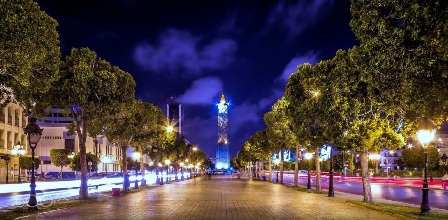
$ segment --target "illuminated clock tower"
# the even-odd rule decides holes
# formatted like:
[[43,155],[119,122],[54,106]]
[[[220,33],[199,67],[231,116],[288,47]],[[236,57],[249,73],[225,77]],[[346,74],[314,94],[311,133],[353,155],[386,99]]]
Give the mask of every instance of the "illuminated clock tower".
[[230,160],[229,145],[228,147],[229,142],[228,131],[228,111],[230,104],[225,98],[224,94],[221,94],[220,102],[216,104],[218,111],[218,122],[217,120],[218,128],[218,137],[216,155],[216,169],[228,169],[230,166]]

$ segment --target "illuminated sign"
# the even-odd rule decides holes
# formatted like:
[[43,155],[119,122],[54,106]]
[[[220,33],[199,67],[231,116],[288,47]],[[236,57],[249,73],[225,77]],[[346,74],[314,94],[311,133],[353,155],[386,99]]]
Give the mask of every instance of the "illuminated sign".
[[[283,151],[283,161],[285,162],[289,162],[293,161],[293,156],[290,150],[287,150]],[[274,155],[273,153],[272,160],[274,164],[279,164],[281,160],[280,158],[280,154],[279,153],[275,153]]]
[[329,145],[323,145],[323,146],[320,151],[320,158],[322,161],[326,161],[326,160],[330,159],[332,151],[332,147]]

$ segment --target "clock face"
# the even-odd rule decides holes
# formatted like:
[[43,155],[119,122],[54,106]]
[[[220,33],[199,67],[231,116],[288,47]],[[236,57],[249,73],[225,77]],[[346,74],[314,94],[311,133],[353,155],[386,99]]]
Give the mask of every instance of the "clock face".
[[320,159],[324,161],[330,159],[331,154],[331,150],[332,150],[331,146],[325,145],[321,148],[320,153]]

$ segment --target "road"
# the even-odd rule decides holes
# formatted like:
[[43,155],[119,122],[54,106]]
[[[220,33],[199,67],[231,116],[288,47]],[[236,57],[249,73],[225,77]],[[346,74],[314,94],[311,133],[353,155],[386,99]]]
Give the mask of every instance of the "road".
[[132,193],[119,197],[112,197],[93,203],[81,204],[77,206],[26,217],[25,219],[66,219],[70,220],[103,219],[246,219],[342,219],[346,220],[355,219],[398,219],[396,216],[365,208],[347,203],[343,200],[335,198],[329,198],[324,195],[302,192],[276,184],[270,184],[266,182],[241,180],[214,176],[212,180],[200,179],[195,181],[179,182],[150,188],[136,193]]
[[[373,199],[383,199],[402,202],[418,205],[420,205],[421,199],[421,188],[415,187],[392,185],[380,183],[371,183],[371,186]],[[429,195],[430,205],[433,207],[448,210],[448,191],[436,189],[432,189],[429,191]],[[335,191],[355,194],[362,195],[362,184],[359,182],[348,180],[335,180],[334,185]],[[293,184],[293,174],[284,174],[284,183],[291,185]],[[300,185],[306,186],[307,182],[307,176],[300,176],[299,181]],[[328,178],[322,178],[322,188],[328,188]],[[314,187],[314,182],[315,178],[312,178],[312,184]],[[275,180],[275,174],[274,177]]]

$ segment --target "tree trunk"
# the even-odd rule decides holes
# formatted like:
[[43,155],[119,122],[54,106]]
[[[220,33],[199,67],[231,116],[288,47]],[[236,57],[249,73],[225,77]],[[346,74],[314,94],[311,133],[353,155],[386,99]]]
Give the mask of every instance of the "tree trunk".
[[128,191],[129,189],[130,184],[129,179],[127,164],[127,148],[128,146],[122,143],[121,142],[122,158],[122,162],[123,178],[124,182],[123,183],[123,191]]
[[320,166],[319,149],[319,147],[316,147],[315,153],[315,157],[316,173],[316,190],[317,192],[321,192],[321,183]]
[[284,165],[283,150],[282,148],[280,151],[280,183],[283,184],[283,177]]
[[85,146],[87,133],[86,128],[86,123],[83,119],[78,126],[77,126],[79,142],[80,165],[81,175],[81,182],[79,195],[80,199],[87,199],[88,197],[88,171],[86,153],[86,144]]
[[298,168],[299,162],[298,162],[300,150],[299,152],[299,145],[297,145],[296,148],[296,156],[295,165],[294,180],[294,186],[298,186]]
[[139,147],[141,155],[140,160],[140,169],[142,177],[141,186],[145,186],[146,185],[145,174],[144,160],[143,156],[144,157],[141,147]]
[[268,167],[269,171],[269,179],[272,184],[273,181],[272,176],[273,178],[272,171],[272,156],[270,153],[269,157],[269,161],[268,163],[269,169]]
[[360,155],[361,163],[362,182],[363,186],[363,201],[366,202],[372,202],[372,198],[370,184],[369,180],[368,167],[368,154],[367,149],[360,153],[362,154]]

